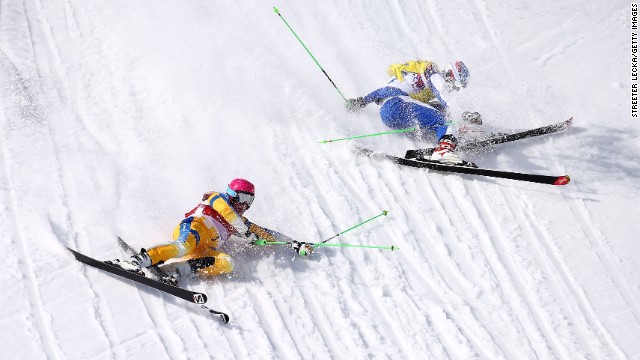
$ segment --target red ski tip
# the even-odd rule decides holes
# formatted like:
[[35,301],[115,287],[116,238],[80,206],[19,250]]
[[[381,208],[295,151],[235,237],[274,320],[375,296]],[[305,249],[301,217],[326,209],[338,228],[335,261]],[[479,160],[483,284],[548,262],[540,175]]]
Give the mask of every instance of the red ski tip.
[[570,182],[570,178],[569,175],[565,175],[557,178],[553,184],[554,185],[565,185],[569,183]]

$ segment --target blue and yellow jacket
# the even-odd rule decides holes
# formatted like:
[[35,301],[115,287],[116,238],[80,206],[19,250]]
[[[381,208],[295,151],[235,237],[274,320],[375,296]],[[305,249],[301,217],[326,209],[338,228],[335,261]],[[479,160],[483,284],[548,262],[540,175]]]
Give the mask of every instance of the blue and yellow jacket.
[[384,100],[391,97],[404,96],[408,96],[418,101],[428,104],[436,101],[446,109],[447,104],[442,95],[442,90],[437,87],[432,80],[432,76],[436,76],[441,77],[440,70],[436,64],[430,61],[415,60],[400,64],[394,64],[390,65],[387,71],[388,75],[393,77],[385,87],[380,88],[372,92],[363,98],[366,104],[375,102],[379,104]]

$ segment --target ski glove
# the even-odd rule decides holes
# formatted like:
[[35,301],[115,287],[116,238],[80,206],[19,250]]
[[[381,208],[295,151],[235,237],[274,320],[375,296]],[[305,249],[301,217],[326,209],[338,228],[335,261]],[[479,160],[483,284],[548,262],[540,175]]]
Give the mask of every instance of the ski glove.
[[362,108],[363,108],[367,105],[363,97],[357,97],[359,98],[349,99],[347,100],[345,105],[348,111],[355,112]]
[[482,125],[482,119],[480,113],[476,112],[463,111],[462,118],[463,122],[469,123],[471,124]]
[[298,253],[301,256],[305,257],[309,255],[313,252],[313,247],[311,243],[292,241],[290,245],[292,249]]
[[248,244],[252,245],[256,245],[255,244],[258,239],[258,236],[255,234],[248,231],[249,232],[245,233],[245,239],[246,239]]

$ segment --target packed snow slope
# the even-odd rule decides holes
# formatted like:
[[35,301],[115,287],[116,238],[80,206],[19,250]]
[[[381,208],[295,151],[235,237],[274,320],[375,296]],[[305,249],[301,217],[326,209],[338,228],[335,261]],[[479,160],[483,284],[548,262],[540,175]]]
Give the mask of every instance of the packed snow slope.
[[[0,359],[179,359],[183,358],[380,359],[640,359],[640,257],[638,209],[640,205],[640,132],[637,120],[630,118],[630,5],[623,1],[412,0],[294,1],[170,1],[0,0],[0,243],[3,259],[0,274]],[[348,114],[339,95],[271,7],[275,5],[347,97],[362,96],[387,82],[387,65],[414,59],[431,59],[441,64],[462,58],[472,71],[472,84],[458,96],[459,110],[481,111],[488,126],[509,130],[527,129],[575,117],[575,127],[567,133],[517,142],[465,157],[487,168],[555,175],[570,174],[573,182],[563,187],[436,173],[354,155],[351,142],[319,144],[320,140],[385,131],[373,104],[358,114]],[[115,241],[118,234],[139,248],[171,240],[172,229],[208,190],[222,190],[233,177],[248,177],[257,185],[257,199],[247,215],[253,221],[302,241],[318,242],[387,209],[390,214],[331,241],[337,243],[398,246],[400,250],[321,248],[303,259],[284,247],[249,248],[236,239],[221,246],[237,261],[234,273],[205,281],[193,280],[181,284],[209,294],[209,306],[230,313],[231,323],[224,326],[193,305],[152,290],[130,284],[74,261],[65,246],[104,260],[123,256]],[[359,144],[400,156],[408,149],[433,146],[431,141],[396,134],[358,140]]]

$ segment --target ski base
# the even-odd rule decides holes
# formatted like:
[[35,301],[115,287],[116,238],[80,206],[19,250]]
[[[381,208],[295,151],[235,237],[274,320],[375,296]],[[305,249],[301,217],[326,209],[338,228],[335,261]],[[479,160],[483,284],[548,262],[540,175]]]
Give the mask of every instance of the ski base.
[[[230,321],[229,315],[223,312],[212,309],[206,306],[201,304],[201,308],[209,313],[222,322],[226,324]],[[128,244],[120,237],[118,237],[118,244],[127,254],[131,255],[135,255],[137,252]],[[151,273],[159,279],[167,276],[161,269],[155,266],[151,266],[153,267],[148,268]],[[172,284],[164,283],[170,286],[175,286]]]
[[[459,145],[457,150],[465,151],[474,150],[495,145],[543,135],[562,131],[570,127],[573,121],[573,116],[567,120],[557,123],[537,128],[511,134],[503,134],[491,137],[487,139],[470,141]],[[408,150],[405,155],[405,158],[410,159],[422,159],[430,157],[433,152],[434,148],[425,148],[427,149]]]
[[475,167],[445,164],[434,161],[423,159],[409,159],[376,152],[368,148],[357,147],[356,150],[359,154],[370,156],[386,158],[398,164],[418,168],[425,168],[436,171],[475,175],[497,178],[501,178],[536,183],[552,185],[567,185],[570,181],[569,175],[555,176],[543,175],[502,171]]
[[77,260],[85,264],[101,270],[133,281],[156,289],[166,293],[177,297],[196,304],[203,304],[207,302],[207,295],[199,292],[195,292],[170,285],[157,280],[153,279],[130,272],[123,269],[92,258],[76,251],[70,248],[68,248]]

